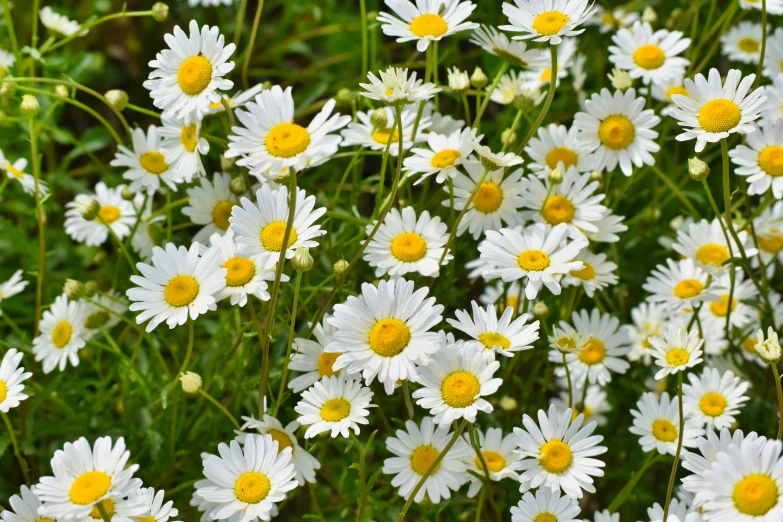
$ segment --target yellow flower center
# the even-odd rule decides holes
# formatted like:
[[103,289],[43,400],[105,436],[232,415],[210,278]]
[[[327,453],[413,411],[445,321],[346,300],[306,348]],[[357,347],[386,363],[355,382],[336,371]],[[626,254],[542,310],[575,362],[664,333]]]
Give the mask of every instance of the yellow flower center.
[[333,353],[322,352],[319,356],[317,364],[317,368],[320,378],[325,376],[330,377],[338,374],[338,370],[333,370],[333,366],[336,359],[342,354],[337,352]]
[[745,37],[740,39],[737,43],[737,47],[742,51],[748,53],[754,53],[759,51],[760,47],[760,43],[757,39],[749,37]]
[[305,151],[310,143],[311,140],[309,132],[303,127],[294,123],[281,123],[272,128],[266,136],[265,143],[268,152],[273,156],[283,158],[288,158],[293,157]]
[[593,413],[593,409],[588,406],[583,406],[583,411],[579,411],[578,407],[574,406],[572,413],[572,417],[571,419],[572,423],[578,416],[581,412],[583,415],[585,420],[589,419]]
[[212,75],[212,65],[203,55],[192,56],[184,60],[180,66],[177,75],[178,83],[183,92],[189,95],[195,95],[199,94],[207,88],[211,81]]
[[281,430],[277,429],[268,429],[267,434],[271,436],[273,440],[278,441],[278,454],[282,452],[285,448],[293,448],[293,444],[289,435],[285,432]]
[[733,500],[737,510],[746,515],[754,517],[764,515],[777,505],[779,498],[779,490],[775,481],[767,475],[757,474],[751,474],[739,481],[734,488],[733,495]]
[[391,357],[400,353],[407,347],[411,337],[409,328],[404,322],[398,319],[390,318],[378,321],[372,328],[369,335],[369,344],[371,348],[375,353],[384,357]]
[[674,295],[681,299],[690,299],[700,294],[703,289],[703,284],[699,281],[695,279],[686,279],[677,284],[674,289]]
[[226,280],[226,285],[232,287],[238,287],[243,286],[254,278],[256,271],[255,265],[251,259],[243,257],[232,257],[225,262],[222,266],[227,269]]
[[664,442],[672,442],[676,440],[678,436],[678,432],[673,423],[665,419],[659,419],[653,422],[652,429],[653,436],[657,439]]
[[6,383],[2,380],[0,378],[0,405],[7,397],[7,387]]
[[197,128],[195,123],[193,123],[189,126],[182,127],[181,134],[181,141],[184,148],[189,152],[193,152],[196,148],[198,142],[197,135]]
[[666,355],[666,359],[669,364],[673,366],[681,366],[687,364],[690,359],[690,355],[685,349],[681,348],[675,348],[668,351]]
[[570,20],[569,16],[564,13],[557,11],[547,11],[538,15],[533,22],[532,26],[535,31],[542,35],[549,36],[556,35]]
[[584,265],[584,268],[580,270],[574,270],[570,271],[570,275],[582,280],[588,281],[594,279],[596,274],[594,268],[589,263],[582,261]]
[[[439,456],[439,452],[431,445],[427,445],[423,446],[420,446],[414,450],[411,456],[411,466],[414,472],[420,475],[424,475],[437,458]],[[433,475],[439,469],[440,465],[439,463],[434,469],[432,473]]]
[[758,162],[760,167],[770,176],[776,177],[783,175],[783,147],[776,145],[765,147],[758,155]]
[[427,13],[417,17],[410,23],[410,29],[413,34],[421,38],[428,36],[438,38],[448,31],[448,26],[445,20],[440,16],[436,14],[431,14]]
[[700,401],[700,408],[705,415],[716,417],[721,415],[724,411],[727,405],[727,399],[722,395],[715,392],[705,394]]
[[652,44],[646,44],[641,46],[634,52],[633,57],[635,63],[640,67],[646,69],[658,69],[665,61],[665,55],[663,51],[659,46]]
[[542,512],[544,513],[539,513],[533,520],[533,522],[558,522],[558,521],[557,517],[553,514],[546,512]]
[[[264,227],[261,232],[260,237],[262,244],[267,251],[274,252],[280,252],[283,247],[284,236],[287,223],[282,221],[278,221],[276,222],[271,222]],[[297,241],[297,234],[295,228],[292,227],[289,235],[289,239],[285,247],[288,248]]]
[[94,503],[107,493],[112,483],[111,479],[108,474],[100,471],[88,471],[83,473],[75,480],[71,486],[69,494],[71,501],[78,505],[88,505]]
[[604,24],[614,28],[620,24],[620,20],[616,19],[611,12],[605,12],[601,17],[601,22]]
[[6,166],[8,171],[17,178],[22,179],[24,178],[24,173],[15,168],[9,161]]
[[547,222],[553,225],[557,225],[561,223],[570,223],[575,214],[575,208],[572,202],[566,197],[559,195],[553,195],[547,199],[541,212],[542,215]]
[[235,204],[229,201],[224,201],[217,204],[214,208],[212,213],[214,224],[222,230],[227,230],[230,225],[229,219],[232,213],[232,210]]
[[763,250],[770,253],[776,253],[783,248],[783,236],[779,234],[773,234],[763,235],[758,236],[757,239],[759,247]]
[[[209,105],[210,109],[216,109],[222,107],[222,105],[221,101],[216,101],[218,102],[211,102]],[[227,105],[231,106],[232,100],[232,99],[233,98],[224,96],[224,100],[225,100]]]
[[666,95],[669,100],[671,100],[673,95],[682,95],[691,98],[687,90],[684,86],[675,86],[670,88],[666,91]]
[[487,182],[483,182],[476,193],[473,202],[474,208],[480,212],[487,214],[496,211],[501,205],[503,201],[503,191],[496,183],[489,181]]
[[140,158],[140,163],[143,168],[151,174],[156,175],[160,175],[168,170],[169,166],[166,162],[165,156],[162,153],[155,151],[143,153]]
[[631,121],[625,115],[611,115],[602,121],[599,127],[599,138],[603,145],[613,150],[620,150],[626,148],[633,142],[635,135],[635,129]]
[[521,268],[526,271],[544,271],[550,264],[550,259],[548,255],[542,251],[538,250],[529,250],[521,253],[518,257],[518,263]]
[[[140,522],[157,522],[155,518],[156,517],[150,516],[146,517],[132,517],[134,518]],[[40,519],[39,521],[35,521],[37,522],[41,522]]]
[[72,326],[68,321],[64,320],[57,323],[52,331],[51,338],[53,344],[58,348],[63,348],[70,341],[72,334]]
[[[378,143],[385,145],[391,140],[393,143],[397,143],[399,140],[399,134],[396,128],[393,133],[390,128],[377,129],[373,134],[373,139]],[[390,95],[391,93],[386,94]]]
[[119,219],[120,215],[120,210],[116,206],[106,205],[100,208],[99,214],[102,219],[107,223],[112,223]]
[[455,161],[461,157],[461,155],[459,151],[452,149],[447,149],[441,151],[437,153],[432,157],[431,164],[433,167],[441,169],[452,166],[455,162]]
[[480,334],[478,339],[486,348],[491,349],[496,346],[499,346],[505,349],[509,348],[511,345],[511,341],[507,338],[499,333],[491,332],[485,332]]
[[728,250],[723,246],[718,244],[710,243],[702,246],[697,250],[696,259],[705,265],[711,265],[717,267],[719,267],[730,258]]
[[740,344],[741,348],[750,354],[755,355],[757,354],[755,347],[757,340],[752,337],[748,337]]
[[727,132],[738,125],[741,119],[741,111],[737,104],[730,100],[726,99],[714,99],[704,104],[699,113],[698,118],[699,125],[706,131],[712,133],[720,133]]
[[199,292],[199,285],[194,277],[187,275],[179,275],[172,278],[167,284],[164,291],[164,297],[168,304],[175,307],[180,307],[189,305],[195,299]]
[[443,381],[441,387],[441,392],[444,402],[449,406],[453,408],[463,408],[469,406],[475,402],[480,391],[481,386],[477,377],[471,373],[466,371],[455,371],[447,376]]
[[569,446],[560,440],[556,439],[547,442],[541,447],[539,455],[541,465],[547,472],[558,474],[564,472],[570,468],[573,459],[572,452]]
[[114,515],[114,502],[110,497],[101,501],[94,506],[89,515],[89,517],[95,520],[102,520],[102,515],[97,507],[99,503],[108,515]]
[[580,351],[578,355],[580,360],[585,364],[589,366],[595,365],[601,363],[604,359],[606,355],[606,349],[604,343],[598,339],[591,337]]
[[[729,294],[720,294],[720,301],[712,301],[710,304],[710,309],[713,314],[717,316],[724,317],[728,314],[729,306]],[[732,298],[731,301],[731,311],[734,311],[736,308],[736,300]]]
[[546,156],[546,163],[549,168],[552,169],[556,168],[561,161],[566,169],[577,164],[578,156],[572,149],[564,147],[556,147],[549,151]]
[[568,351],[573,351],[577,349],[577,345],[576,340],[571,334],[566,334],[555,340],[560,349]]
[[405,232],[396,236],[391,243],[391,252],[395,258],[403,262],[409,263],[421,260],[427,254],[427,246],[423,238],[418,234],[414,232]]
[[328,422],[336,422],[346,418],[349,415],[351,408],[350,402],[343,398],[334,398],[325,402],[320,411],[321,417]]
[[234,487],[234,492],[237,499],[241,502],[251,504],[257,504],[267,497],[271,489],[271,483],[268,477],[261,473],[252,471],[242,474],[236,481]]
[[[500,472],[505,466],[505,461],[504,457],[495,451],[488,450],[482,452],[484,460],[489,471],[494,472]],[[475,457],[475,463],[477,468],[481,470],[483,467],[481,461],[478,457]]]

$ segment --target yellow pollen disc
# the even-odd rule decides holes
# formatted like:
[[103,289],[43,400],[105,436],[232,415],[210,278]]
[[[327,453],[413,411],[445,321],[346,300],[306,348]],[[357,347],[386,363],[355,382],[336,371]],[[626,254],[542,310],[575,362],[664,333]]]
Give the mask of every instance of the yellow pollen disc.
[[[430,445],[420,446],[414,450],[411,456],[411,466],[414,472],[420,475],[424,475],[437,458],[439,453],[434,447]],[[439,468],[440,464],[438,464],[433,471],[433,475]]]
[[673,95],[682,95],[691,98],[687,90],[684,86],[675,86],[670,88],[666,92],[666,96],[670,101]]
[[653,436],[657,439],[664,442],[674,442],[678,437],[678,432],[673,423],[665,419],[659,419],[653,422],[652,429]]
[[542,35],[549,36],[556,35],[570,20],[569,16],[564,13],[556,11],[547,11],[538,15],[533,22],[532,26],[535,31]]
[[197,133],[197,128],[195,122],[189,126],[183,127],[181,133],[181,141],[184,148],[189,152],[193,152],[196,148],[198,142]]
[[222,267],[227,269],[226,281],[226,285],[232,287],[238,287],[243,286],[253,279],[255,275],[256,269],[255,265],[251,259],[243,257],[232,257],[223,264]]
[[320,411],[320,414],[323,419],[328,422],[336,422],[346,418],[349,414],[351,409],[350,403],[344,398],[334,398],[325,402]]
[[58,348],[63,348],[70,341],[72,334],[72,325],[67,321],[64,320],[57,323],[52,331],[51,338],[53,344]]
[[735,506],[739,512],[752,517],[764,515],[777,505],[779,498],[779,491],[778,486],[772,478],[766,475],[758,474],[751,474],[739,481],[734,488],[733,495],[733,499]]
[[289,435],[285,432],[281,430],[277,429],[268,429],[267,434],[271,436],[273,440],[278,441],[278,454],[282,452],[285,448],[293,448],[293,444]]
[[575,214],[575,208],[572,202],[566,197],[558,195],[553,195],[547,199],[541,212],[542,215],[547,222],[553,225],[557,225],[561,223],[570,223]]
[[[209,105],[210,109],[216,109],[222,107],[222,103],[219,101],[215,102],[211,102]],[[231,106],[232,98],[228,97],[224,97],[225,101],[226,101],[227,105]]]
[[447,149],[441,151],[437,153],[432,157],[431,164],[433,167],[441,169],[452,166],[455,162],[455,161],[461,157],[461,153],[457,150],[451,149]]
[[[35,520],[35,522],[56,522],[55,520],[50,518],[43,517]],[[149,522],[155,522],[153,518],[153,520]],[[147,521],[143,521],[141,522],[145,522]]]
[[2,380],[0,380],[0,405],[6,399],[7,395],[7,387],[6,383]]
[[120,218],[120,211],[117,207],[109,205],[105,205],[100,208],[99,214],[103,220],[107,223],[112,223]]
[[714,133],[720,133],[727,132],[735,127],[740,123],[741,117],[741,111],[737,104],[730,100],[726,99],[714,99],[704,104],[699,113],[698,118],[699,125],[707,132]]
[[24,179],[24,173],[15,168],[11,163],[7,163],[6,167],[7,167],[8,172],[9,172],[16,177],[20,179]]
[[614,17],[611,12],[605,12],[601,17],[601,22],[604,24],[609,26],[613,28],[617,26],[619,24],[619,20]]
[[88,471],[78,476],[71,486],[69,495],[72,502],[79,505],[87,505],[92,504],[99,500],[104,495],[105,495],[111,486],[111,478],[106,473],[99,471]]
[[755,53],[759,51],[760,47],[760,42],[754,38],[747,37],[740,39],[737,43],[737,47],[744,52],[749,53]]
[[195,299],[199,292],[199,285],[194,277],[187,275],[178,275],[171,279],[167,284],[164,291],[164,297],[168,304],[175,307],[180,307],[189,305]]
[[757,354],[755,347],[757,340],[752,337],[748,337],[740,345],[742,349],[749,353],[753,355]]
[[663,51],[659,46],[652,44],[646,44],[641,46],[634,52],[633,57],[635,63],[640,67],[646,69],[658,69],[665,61],[665,55]]
[[584,268],[580,270],[574,270],[570,271],[570,275],[582,280],[588,281],[594,279],[596,274],[594,268],[588,263],[583,261]]
[[589,419],[592,416],[593,412],[592,408],[591,408],[588,406],[584,406],[583,414],[585,420]]
[[480,391],[480,382],[476,376],[466,371],[457,371],[448,375],[443,381],[441,387],[442,398],[447,405],[453,408],[463,408],[469,406],[475,402]]
[[[280,252],[283,247],[283,242],[287,223],[282,221],[278,221],[276,222],[272,222],[266,225],[261,232],[260,237],[262,244],[267,251],[274,252]],[[289,240],[286,246],[288,248],[297,241],[297,234],[295,228],[292,226],[289,236]]]
[[770,176],[776,177],[783,175],[783,147],[776,145],[765,147],[758,155],[758,162],[760,167]]
[[372,328],[369,335],[369,344],[372,350],[377,354],[386,357],[391,357],[400,353],[407,347],[411,337],[409,328],[404,322],[398,319],[390,318],[378,321]]
[[485,332],[480,334],[478,339],[486,348],[491,349],[496,346],[499,346],[505,349],[509,348],[511,345],[511,341],[507,338],[499,333],[489,332]]
[[150,173],[155,175],[159,175],[167,171],[169,167],[165,160],[165,157],[162,153],[155,151],[143,153],[140,158],[140,163],[143,168]]
[[[729,294],[720,294],[720,301],[712,301],[710,304],[710,309],[713,314],[717,316],[724,317],[728,314],[729,306]],[[732,298],[731,301],[731,311],[734,311],[736,308],[736,300]]]
[[392,240],[390,249],[393,256],[397,259],[403,262],[409,263],[418,261],[425,257],[427,250],[427,246],[423,238],[418,234],[414,232],[405,232],[398,235]]
[[[114,502],[110,497],[99,502],[106,512],[110,516],[114,514]],[[102,515],[99,510],[96,504],[92,509],[89,515],[89,517],[95,520],[102,520]]]
[[606,349],[603,342],[595,338],[591,337],[584,346],[584,347],[578,354],[580,361],[589,366],[598,364],[602,362],[606,355]]
[[192,56],[184,60],[180,66],[177,75],[178,83],[183,92],[189,95],[195,95],[199,94],[207,88],[211,81],[212,75],[212,65],[203,55]]
[[553,514],[546,512],[542,512],[544,513],[539,513],[533,520],[533,522],[558,522],[558,521],[557,517]]
[[[373,133],[373,138],[377,143],[385,145],[391,140],[393,143],[397,143],[399,140],[399,134],[396,127],[392,135],[391,128],[382,128],[384,129],[379,129]],[[386,95],[390,95],[390,93]]]
[[448,31],[448,26],[445,20],[440,16],[436,14],[422,14],[414,19],[410,25],[410,29],[413,34],[421,38],[428,36],[436,38],[441,36]]
[[711,265],[717,267],[719,267],[730,258],[728,250],[724,246],[717,244],[711,243],[701,246],[696,253],[696,259],[705,265]]
[[311,140],[309,132],[303,127],[294,123],[281,123],[272,128],[266,136],[265,143],[268,152],[273,156],[283,158],[288,158],[293,157],[305,151],[310,143]]
[[540,81],[545,82],[551,81],[552,76],[552,72],[551,68],[546,68],[541,72],[540,77]]
[[542,271],[549,267],[550,263],[550,259],[548,255],[542,251],[538,250],[529,250],[521,253],[518,257],[518,263],[521,268],[526,271]]
[[229,219],[235,204],[229,201],[224,201],[217,204],[214,208],[212,214],[214,223],[220,230],[227,230],[230,225]]
[[487,214],[494,212],[502,205],[503,199],[503,191],[498,185],[490,181],[488,182],[483,182],[479,188],[474,198],[473,203],[474,208],[480,212]]
[[761,249],[767,252],[772,253],[776,253],[783,248],[783,236],[779,234],[770,234],[768,235],[761,235],[757,237],[758,244]]
[[563,472],[569,469],[572,463],[572,452],[568,445],[559,440],[555,439],[549,441],[542,446],[539,454],[541,466],[548,472],[558,474]]
[[241,502],[251,504],[257,504],[267,497],[271,489],[271,482],[267,476],[258,472],[248,472],[241,475],[236,481],[234,487],[234,492],[237,499]]
[[685,349],[679,348],[675,348],[668,351],[666,355],[666,360],[670,365],[675,366],[681,366],[687,364],[690,359],[690,355]]
[[633,142],[635,135],[635,129],[631,121],[625,115],[611,115],[602,121],[599,127],[599,138],[603,145],[613,150],[620,150],[626,148]]
[[674,295],[681,299],[687,299],[692,298],[700,294],[703,289],[703,285],[700,281],[693,279],[686,279],[677,284],[674,289]]
[[724,411],[727,405],[727,399],[722,395],[715,392],[705,394],[700,401],[700,408],[705,415],[716,417],[721,415]]
[[549,168],[552,169],[556,168],[561,161],[566,169],[577,164],[578,156],[572,149],[564,147],[556,147],[549,151],[546,156],[546,163]]
[[334,370],[333,367],[335,360],[342,354],[337,352],[333,353],[322,352],[318,359],[317,366],[318,372],[320,377],[328,376],[329,377],[333,376],[337,374],[339,370]]
[[[494,472],[500,472],[505,466],[505,460],[503,456],[494,451],[489,450],[482,452],[483,457],[489,471]],[[478,457],[475,457],[475,463],[478,469],[482,470],[483,468],[481,461]]]

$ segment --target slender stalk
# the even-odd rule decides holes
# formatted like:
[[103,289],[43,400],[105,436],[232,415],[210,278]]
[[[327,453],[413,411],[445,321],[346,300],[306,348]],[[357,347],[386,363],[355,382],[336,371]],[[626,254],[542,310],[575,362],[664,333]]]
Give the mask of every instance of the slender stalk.
[[241,35],[243,31],[244,21],[247,5],[247,0],[241,0],[238,8],[235,28],[233,42],[238,48],[241,39]]
[[10,440],[14,450],[14,454],[20,466],[27,485],[30,486],[31,484],[29,473],[28,465],[21,452],[10,419],[6,413],[0,411],[0,417],[1,415],[9,433]]
[[667,522],[668,515],[671,498],[682,447],[685,425],[685,421],[683,411],[683,401],[682,397],[683,381],[683,373],[681,370],[678,374],[678,396],[679,418],[679,423],[678,442],[668,486],[666,500],[664,506],[664,514],[661,522]]
[[491,488],[491,479],[488,467],[486,463],[486,460],[480,447],[480,443],[477,429],[474,424],[470,423],[468,429],[468,437],[470,440],[471,445],[475,452],[481,464],[482,469],[484,473],[484,487],[486,491],[485,495],[482,499],[491,494],[490,490]]
[[464,92],[461,97],[463,104],[464,112],[465,116],[465,120],[468,127],[472,127],[471,118],[471,114],[470,105],[467,96]]
[[754,89],[758,88],[762,75],[763,66],[765,57],[767,38],[767,4],[766,0],[761,0],[761,26],[762,31],[761,40],[761,44],[759,62],[757,68],[756,76],[754,84]]
[[[473,124],[473,128],[480,129],[480,124],[482,116],[488,105],[491,96],[500,80],[510,66],[510,62],[504,62],[492,82],[489,89],[484,96],[484,100],[483,101],[477,110]],[[477,102],[480,95],[477,95]]]
[[[129,12],[123,11],[107,15],[97,19],[90,23],[86,24],[82,27],[82,30],[88,30],[96,26],[108,21],[121,18],[137,17],[152,16],[154,11],[148,10],[146,11],[133,11]],[[78,31],[73,34],[65,38],[50,46],[41,49],[42,54],[49,52],[60,47],[81,36],[82,31]],[[37,14],[37,10],[33,12]]]
[[162,117],[160,113],[129,103],[127,103],[126,108],[134,111],[143,114],[159,119]]
[[[385,175],[390,156],[389,152],[393,141],[395,132],[398,132],[398,138],[402,136],[403,131],[401,126],[401,122],[395,117],[395,123],[393,124],[384,150],[378,184],[376,192],[376,201],[373,214],[379,211],[383,208],[383,194],[385,186]],[[401,161],[402,151],[401,145],[398,149],[398,163]]]
[[556,89],[558,73],[557,57],[557,46],[553,45],[550,45],[551,61],[551,75],[549,89],[542,109],[524,139],[517,148],[515,153],[519,155],[530,140],[535,134],[547,113],[551,105],[554,95]]
[[106,509],[103,504],[103,501],[98,501],[95,505],[99,512],[103,521],[106,522],[111,522],[112,518],[108,513]]
[[226,416],[236,428],[237,430],[241,430],[241,427],[234,417],[225,407],[202,388],[199,389],[199,394],[205,398],[213,404],[222,412],[226,415]]
[[361,31],[362,49],[361,64],[362,62],[362,73],[361,78],[363,79],[367,78],[368,70],[368,62],[369,58],[368,47],[368,26],[366,0],[360,0]]
[[775,380],[778,401],[779,411],[779,425],[776,439],[781,440],[783,437],[783,416],[781,416],[783,411],[783,390],[781,387],[781,377],[778,370],[776,362],[771,364],[772,369]]
[[181,365],[179,370],[175,375],[169,386],[169,392],[179,382],[179,378],[187,369],[192,355],[194,340],[194,320],[190,319],[187,321],[188,325],[188,343],[185,357]]
[[13,20],[10,11],[8,0],[1,0],[6,21],[6,25],[9,35],[9,39],[11,43],[11,47],[14,54],[18,54],[18,43],[15,32]]
[[404,379],[402,382],[402,389],[404,400],[405,405],[408,415],[409,419],[414,419],[414,411],[408,384],[408,381]]
[[361,494],[360,502],[357,508],[356,519],[357,522],[361,522],[366,503],[367,489],[365,468],[366,466],[366,451],[353,430],[349,430],[349,433],[359,453],[359,461],[358,465],[359,483]]
[[656,450],[653,450],[648,453],[647,457],[639,470],[633,473],[626,484],[615,497],[611,502],[607,508],[610,512],[615,513],[625,501],[632,491],[635,486],[652,463],[657,460],[658,454]]
[[449,251],[449,249],[455,238],[460,223],[466,213],[469,209],[478,191],[481,187],[489,171],[488,167],[485,167],[481,176],[474,188],[460,213],[455,221],[442,254],[438,262],[439,267],[442,264]]
[[241,75],[243,84],[245,89],[249,87],[247,78],[249,65],[252,57],[253,52],[260,20],[264,5],[264,0],[258,0],[258,4],[256,10],[251,30],[250,39],[245,53],[245,57],[243,62],[242,75]]
[[34,337],[38,336],[41,312],[42,290],[43,281],[45,273],[45,257],[46,253],[45,238],[45,215],[42,207],[40,186],[40,168],[38,154],[38,139],[36,131],[35,121],[32,117],[28,119],[31,150],[31,161],[34,180],[35,200],[36,214],[38,226],[39,251],[38,256],[38,272],[36,282],[35,315]]
[[109,234],[115,242],[120,250],[127,261],[132,271],[136,274],[138,274],[137,268],[123,242],[119,238],[106,220],[99,213],[97,216],[98,220],[107,228]]
[[295,328],[302,275],[302,273],[298,273],[296,279],[294,291],[294,298],[292,306],[291,319],[289,329],[286,356],[284,360],[282,374],[277,398],[273,412],[273,416],[277,416],[287,382],[289,363],[290,363],[292,348],[295,332]]

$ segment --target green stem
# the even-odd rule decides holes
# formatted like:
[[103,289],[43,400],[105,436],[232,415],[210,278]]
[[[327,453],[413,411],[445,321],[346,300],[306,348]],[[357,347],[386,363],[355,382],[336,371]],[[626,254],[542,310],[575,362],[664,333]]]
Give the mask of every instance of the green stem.
[[689,210],[692,216],[697,216],[700,214],[693,205],[674,182],[660,170],[657,166],[654,165],[650,167],[654,173],[669,187]]
[[683,411],[683,400],[682,396],[683,382],[683,371],[678,371],[678,397],[679,419],[679,425],[678,442],[668,486],[666,500],[664,506],[664,514],[662,520],[663,522],[667,521],[671,498],[681,453],[683,441],[685,425],[685,421]]
[[133,104],[127,103],[126,108],[142,114],[143,114],[159,119],[161,118],[161,114],[157,112],[138,106]]
[[519,145],[515,153],[519,155],[530,140],[535,134],[541,124],[549,109],[553,100],[557,84],[558,72],[557,57],[557,46],[553,45],[550,45],[551,61],[551,74],[550,83],[546,99],[545,100],[544,105],[525,138]]
[[39,323],[41,315],[42,289],[43,281],[45,273],[45,257],[46,253],[45,238],[45,216],[42,205],[41,198],[41,193],[39,188],[40,178],[40,173],[38,153],[37,149],[38,145],[38,139],[35,125],[35,121],[32,117],[28,119],[31,149],[31,161],[34,180],[35,199],[36,215],[38,227],[39,250],[38,255],[38,272],[36,280],[35,320],[34,333],[34,337],[38,335],[39,329]]
[[488,467],[484,456],[480,447],[480,443],[478,435],[478,431],[474,424],[470,423],[468,429],[468,437],[470,440],[471,445],[475,452],[481,464],[482,469],[484,473],[484,485],[487,497],[491,494],[491,479]]
[[18,43],[15,32],[13,20],[10,11],[8,0],[1,0],[2,2],[8,32],[12,50],[15,55],[19,54],[18,53]]
[[20,466],[27,485],[31,485],[29,474],[28,465],[21,452],[14,431],[14,429],[7,414],[3,412],[0,412],[0,417],[1,415],[9,433],[10,440],[14,450],[14,454]]
[[134,262],[124,244],[119,238],[113,230],[109,224],[99,213],[97,216],[98,219],[107,229],[114,242],[115,242],[125,258],[134,274],[138,274],[138,271]]
[[458,215],[456,221],[455,221],[442,254],[438,262],[439,267],[442,264],[449,251],[449,249],[453,242],[457,233],[458,227],[465,214],[469,209],[478,191],[481,187],[489,171],[488,167],[485,167],[481,176],[470,195],[463,208]]
[[777,362],[771,364],[772,369],[775,380],[778,402],[780,416],[779,414],[779,425],[776,439],[781,440],[783,437],[783,416],[781,416],[783,411],[783,390],[781,387],[781,378],[777,366]]
[[368,62],[369,58],[368,49],[368,26],[366,0],[360,0],[361,31],[362,47],[362,54],[361,58],[362,62],[362,79],[366,79],[368,72]]
[[[483,101],[478,109],[477,108],[476,116],[473,123],[473,128],[480,129],[480,123],[484,112],[489,104],[490,98],[500,80],[510,66],[510,62],[504,62],[494,78],[489,90],[485,93]],[[480,95],[482,94],[477,94],[477,102]]]
[[300,289],[301,281],[303,274],[298,272],[296,279],[294,291],[294,298],[292,306],[291,319],[289,329],[286,355],[283,364],[283,369],[278,394],[277,400],[274,407],[273,416],[277,416],[287,382],[289,365],[291,357],[292,348],[295,332],[295,327]]
[[247,0],[241,0],[238,9],[235,28],[233,42],[238,49],[238,47],[241,39],[241,35],[243,30],[244,20],[246,12],[247,4]]
[[761,79],[766,50],[767,36],[767,4],[766,0],[761,0],[761,22],[762,30],[760,54],[759,62],[757,68],[756,76],[754,84],[754,89],[758,88]]
[[241,427],[234,417],[225,407],[202,388],[199,389],[199,394],[205,398],[213,404],[222,412],[226,415],[226,416],[236,428],[237,430],[241,430]]
[[365,467],[366,463],[366,453],[364,448],[352,429],[348,431],[359,453],[359,465],[358,463],[359,484],[361,496],[356,515],[356,521],[361,522],[362,520],[363,512],[366,504],[367,490]]
[[258,0],[258,2],[251,30],[250,39],[245,53],[245,57],[243,62],[242,75],[241,75],[244,88],[247,89],[249,85],[247,79],[249,66],[253,52],[260,20],[264,5],[264,0]]
[[409,419],[414,419],[414,410],[409,389],[408,382],[407,380],[402,380],[402,389],[405,406],[408,414]]
[[108,513],[106,509],[103,504],[104,501],[100,501],[95,504],[95,506],[99,512],[103,521],[106,522],[111,522],[112,518]]
[[180,376],[187,370],[192,354],[194,342],[194,320],[188,319],[187,323],[188,325],[188,343],[185,357],[178,372],[174,376],[173,380],[169,385],[169,390],[170,392],[179,381]]
[[[49,52],[66,44],[79,37],[84,30],[88,30],[104,22],[120,18],[152,16],[154,11],[149,10],[147,11],[135,11],[127,12],[123,11],[101,17],[90,23],[83,26],[81,30],[69,36],[50,46],[46,49],[41,51],[42,53]],[[33,12],[37,13],[37,10]]]
[[611,502],[607,509],[614,514],[622,505],[633,490],[635,486],[652,463],[656,461],[659,455],[656,450],[652,450],[647,455],[647,457],[639,470],[635,472],[632,472],[631,476],[626,484],[615,497]]
[[562,352],[562,358],[566,376],[568,388],[568,407],[571,408],[573,407],[573,391],[572,382],[570,374],[570,370],[567,362],[566,353]]

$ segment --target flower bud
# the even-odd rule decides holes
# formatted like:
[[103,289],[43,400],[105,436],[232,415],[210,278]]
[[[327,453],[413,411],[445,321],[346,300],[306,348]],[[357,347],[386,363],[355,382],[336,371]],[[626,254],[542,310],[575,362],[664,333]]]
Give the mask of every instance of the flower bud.
[[68,98],[70,97],[70,93],[68,89],[65,85],[57,85],[55,88],[55,93],[60,96],[63,97]]
[[589,178],[591,182],[598,182],[600,187],[603,182],[603,176],[602,172],[596,171],[594,170],[589,173]]
[[650,24],[654,24],[658,19],[657,12],[651,7],[649,6],[644,9],[642,16],[642,21]]
[[633,80],[627,72],[616,68],[614,68],[611,74],[606,75],[610,80],[613,87],[619,91],[624,92],[633,86]]
[[457,94],[465,93],[470,87],[470,78],[466,71],[461,71],[456,67],[448,70],[448,84],[450,89]]
[[710,170],[708,164],[696,157],[688,159],[689,175],[693,180],[697,181],[701,181],[707,178],[709,174]]
[[79,197],[75,203],[75,210],[87,221],[92,221],[96,219],[101,209],[101,205],[97,200],[86,197]]
[[0,88],[0,95],[8,98],[13,96],[16,90],[16,84],[14,83],[4,82]]
[[232,172],[235,168],[236,158],[228,158],[223,155],[220,156],[221,172]]
[[763,330],[759,329],[756,335],[757,341],[755,345],[755,349],[760,358],[765,362],[769,364],[776,364],[781,358],[781,347],[777,333],[769,326],[767,340],[764,339]]
[[507,396],[503,396],[500,400],[498,404],[502,410],[508,412],[515,411],[518,407],[518,403],[514,398]]
[[101,265],[105,263],[107,258],[107,256],[106,252],[102,250],[98,250],[93,256],[91,261],[93,265]]
[[517,140],[517,134],[511,128],[507,128],[502,132],[501,137],[501,144],[505,147],[509,147],[514,144]]
[[152,17],[158,22],[162,22],[168,17],[169,7],[165,3],[161,2],[156,2],[152,7],[151,12],[152,10]]
[[296,249],[295,254],[292,260],[292,264],[295,270],[300,273],[309,271],[313,268],[314,264],[314,259],[310,253],[308,247],[301,247]]
[[236,196],[240,196],[246,193],[248,189],[244,177],[238,176],[231,179],[229,186],[231,192]]
[[489,82],[488,78],[480,67],[476,67],[473,73],[470,78],[471,84],[474,88],[479,89],[483,89]]
[[666,21],[664,25],[667,29],[671,29],[676,26],[683,14],[683,10],[680,8],[676,8],[671,11],[670,16]]
[[30,94],[24,94],[20,106],[21,113],[25,116],[31,118],[37,115],[40,110],[40,106],[35,96]]
[[555,168],[550,171],[548,175],[548,180],[551,185],[556,185],[562,183],[563,179],[563,173],[559,168]]
[[347,88],[340,88],[335,97],[336,102],[340,105],[346,106],[351,104],[355,100],[357,96],[355,92]]
[[84,292],[86,296],[91,298],[97,293],[98,289],[98,284],[95,280],[90,280],[85,283],[84,288]]
[[188,394],[194,394],[198,393],[202,386],[202,379],[198,373],[188,371],[180,375],[180,380],[182,387],[183,391]]
[[130,190],[129,186],[125,186],[121,192],[121,196],[124,200],[129,201],[130,201],[134,199],[136,194],[132,191]]
[[73,301],[81,298],[84,293],[84,284],[79,281],[72,279],[66,279],[63,289],[64,294],[66,295],[68,299]]
[[533,309],[533,314],[535,318],[539,320],[543,320],[547,318],[549,314],[549,308],[543,301],[539,301],[534,304]]
[[374,128],[379,129],[386,129],[388,122],[388,116],[386,111],[383,107],[375,110],[370,114],[370,121]]
[[349,262],[345,260],[341,259],[334,263],[333,267],[333,271],[336,276],[339,277],[343,276],[347,271],[349,266]]
[[555,338],[552,347],[563,353],[575,353],[581,350],[585,344],[585,340],[575,331],[568,332],[565,332]]
[[115,109],[120,112],[124,110],[127,106],[129,99],[128,94],[122,90],[114,89],[106,92],[104,96],[109,104]]

